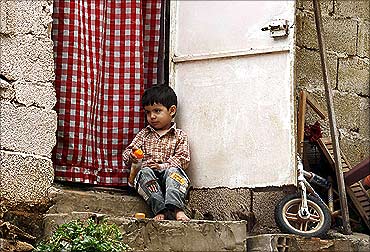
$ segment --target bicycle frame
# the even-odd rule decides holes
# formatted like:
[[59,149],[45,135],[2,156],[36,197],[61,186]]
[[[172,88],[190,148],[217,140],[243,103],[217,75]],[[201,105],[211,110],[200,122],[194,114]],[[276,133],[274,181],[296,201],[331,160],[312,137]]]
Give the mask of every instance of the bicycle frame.
[[[304,169],[302,161],[300,157],[298,155],[298,163],[297,167],[298,173],[298,189],[301,193],[302,203],[298,212],[301,218],[309,218],[310,214],[308,209],[307,198],[307,191],[312,194],[320,200],[324,205],[328,207],[328,206],[321,198],[318,194],[306,179],[305,176],[308,177],[311,175],[315,176],[315,174],[304,171]],[[320,181],[321,180],[326,182],[326,180],[320,177]]]

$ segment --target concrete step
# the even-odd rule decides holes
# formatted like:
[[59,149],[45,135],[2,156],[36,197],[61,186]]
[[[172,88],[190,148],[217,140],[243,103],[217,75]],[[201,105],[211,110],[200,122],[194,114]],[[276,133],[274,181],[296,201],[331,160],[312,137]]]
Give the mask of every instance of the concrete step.
[[47,214],[68,214],[74,212],[91,212],[109,215],[112,216],[123,216],[127,217],[134,216],[135,213],[140,212],[144,213],[149,217],[153,216],[147,205],[141,197],[134,193],[129,195],[127,191],[111,188],[100,188],[96,187],[92,188],[88,187],[72,187],[60,184],[56,184],[49,193],[53,203],[52,207],[48,210]]
[[183,222],[167,220],[158,222],[150,218],[138,219],[131,217],[138,212],[146,213],[146,217],[152,217],[152,213],[139,195],[130,195],[122,190],[103,188],[80,188],[57,185],[50,193],[52,197],[54,204],[44,216],[43,221],[44,233],[42,238],[49,237],[57,226],[72,220],[92,218],[98,221],[105,217],[109,222],[117,224],[123,233],[127,244],[135,251],[244,251],[252,252],[263,251],[281,251],[285,252],[294,251],[329,251],[333,252],[340,251],[370,251],[369,242],[369,236],[365,235],[360,239],[356,236],[343,236],[333,236],[327,240],[316,238],[306,238],[285,234],[267,234],[251,236],[247,231],[247,221],[218,221],[192,220],[188,222]]
[[49,237],[58,225],[77,219],[86,219],[90,217],[100,221],[103,217],[107,219],[108,223],[115,223],[121,230],[126,243],[135,251],[205,251],[246,251],[247,225],[247,221],[210,221],[192,220],[188,222],[172,221],[168,220],[162,221],[155,221],[149,218],[139,219],[131,217],[121,217],[111,216],[87,212],[73,212],[68,214],[49,214],[45,215],[44,224],[44,238]]
[[266,234],[253,236],[249,236],[246,241],[247,247],[246,251],[251,252],[258,252],[262,251],[267,252],[313,252],[311,251],[320,252],[366,252],[370,251],[370,243],[369,236],[364,234],[355,233],[351,235],[341,235],[334,231],[330,231],[328,235],[328,239],[310,238],[287,234]]
[[155,221],[149,218],[139,219],[131,217],[115,217],[87,212],[73,212],[69,214],[50,214],[45,216],[45,226],[46,237],[50,236],[56,226],[74,219],[82,219],[93,218],[98,221],[105,217],[109,223],[114,223],[119,227],[123,234],[124,240],[134,251],[140,251],[144,252],[151,251],[169,251],[198,252],[221,251],[272,252],[306,252],[310,251],[323,252],[366,252],[370,251],[370,240],[368,235],[355,233],[349,236],[342,235],[332,231],[329,234],[328,239],[312,238],[307,238],[295,235],[287,234],[267,234],[250,236],[247,231],[247,221],[212,221],[192,220],[188,222],[171,221],[167,220],[163,221]]

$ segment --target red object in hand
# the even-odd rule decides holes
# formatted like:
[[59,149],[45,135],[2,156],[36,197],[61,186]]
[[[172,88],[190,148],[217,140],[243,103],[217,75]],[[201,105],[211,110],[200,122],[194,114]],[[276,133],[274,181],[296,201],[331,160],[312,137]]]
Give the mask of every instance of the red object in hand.
[[142,159],[144,156],[144,154],[142,150],[140,149],[138,149],[134,151],[134,154],[137,159]]

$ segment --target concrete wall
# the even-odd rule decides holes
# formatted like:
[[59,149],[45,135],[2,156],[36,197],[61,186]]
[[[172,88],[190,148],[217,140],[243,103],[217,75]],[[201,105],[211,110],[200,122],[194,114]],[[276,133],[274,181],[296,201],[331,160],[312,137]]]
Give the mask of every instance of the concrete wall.
[[51,26],[52,0],[0,0],[0,141],[0,197],[15,202],[36,202],[44,198],[53,180],[54,174],[51,158],[51,152],[56,142],[55,134],[57,123],[57,115],[53,108],[56,102],[56,96],[53,84],[54,79],[53,48],[53,43],[51,39]]
[[[338,0],[322,0],[321,6],[325,39],[327,50],[330,84],[334,94],[334,107],[337,124],[340,135],[340,145],[341,149],[352,165],[355,165],[370,155],[370,133],[369,116],[370,112],[369,101],[369,23],[369,0],[342,1]],[[312,2],[300,0],[297,3],[297,10],[296,17],[297,21],[296,72],[296,83],[298,89],[304,89],[311,93],[326,111],[326,104],[317,39]],[[307,114],[307,124],[313,124],[317,119],[321,124],[325,136],[329,136],[329,129],[328,120],[322,121],[310,108]]]

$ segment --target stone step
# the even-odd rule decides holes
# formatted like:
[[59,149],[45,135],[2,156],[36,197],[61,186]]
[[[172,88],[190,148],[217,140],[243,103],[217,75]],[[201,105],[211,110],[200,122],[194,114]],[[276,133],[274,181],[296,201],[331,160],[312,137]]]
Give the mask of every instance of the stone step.
[[90,217],[97,219],[106,218],[109,223],[115,223],[123,233],[125,241],[134,251],[224,251],[246,251],[247,225],[247,221],[210,221],[192,220],[188,222],[172,221],[168,220],[162,221],[155,221],[149,218],[139,219],[131,217],[120,217],[103,215],[89,212],[73,212],[68,214],[46,214],[44,220],[44,229],[45,233],[43,238],[49,237],[58,225],[77,219],[86,219]]
[[364,234],[354,234],[349,236],[341,235],[335,232],[330,231],[328,239],[313,238],[309,238],[288,234],[265,234],[252,236],[247,233],[247,221],[214,221],[192,220],[188,222],[172,221],[168,220],[162,221],[155,221],[149,218],[139,219],[131,217],[122,217],[110,216],[88,212],[73,212],[69,214],[51,214],[45,215],[45,238],[50,236],[56,226],[71,220],[93,218],[97,221],[106,218],[109,223],[115,223],[123,233],[124,241],[135,251],[160,251],[164,252],[169,251],[199,252],[218,251],[277,252],[304,252],[308,251],[327,252],[364,252],[370,251],[369,236]]
[[91,212],[110,215],[111,216],[123,216],[127,217],[134,216],[135,213],[140,212],[144,213],[150,218],[152,214],[147,205],[141,197],[135,193],[128,195],[127,191],[110,188],[90,188],[86,187],[78,188],[71,188],[67,186],[64,186],[60,185],[54,185],[54,187],[49,194],[52,199],[53,204],[48,211],[47,214],[68,214],[74,212]]

